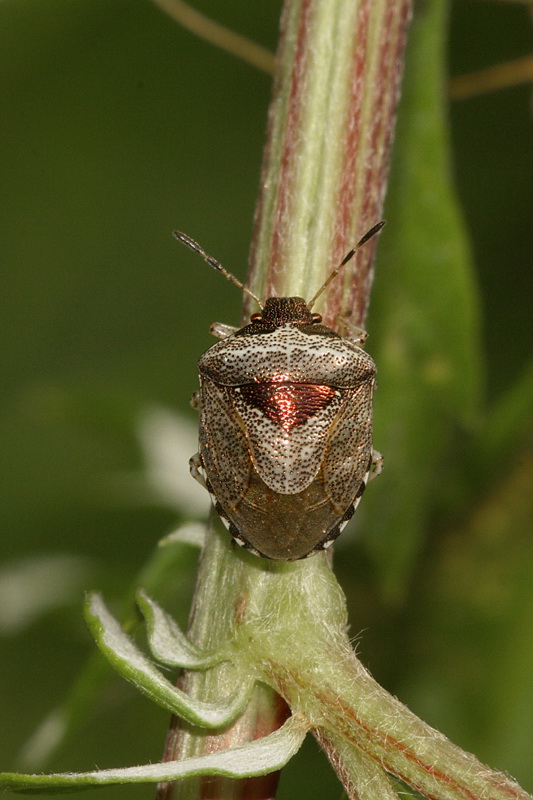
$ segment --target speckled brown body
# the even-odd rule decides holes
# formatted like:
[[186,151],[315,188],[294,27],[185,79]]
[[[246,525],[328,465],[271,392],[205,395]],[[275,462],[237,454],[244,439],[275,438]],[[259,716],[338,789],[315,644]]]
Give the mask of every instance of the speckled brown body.
[[201,417],[199,467],[217,510],[232,535],[242,545],[260,555],[277,560],[288,561],[303,558],[331,544],[352,515],[367,482],[372,460],[372,399],[376,371],[374,361],[358,345],[321,324],[320,315],[312,314],[302,298],[269,298],[261,314],[254,314],[249,324],[210,348],[199,360]]

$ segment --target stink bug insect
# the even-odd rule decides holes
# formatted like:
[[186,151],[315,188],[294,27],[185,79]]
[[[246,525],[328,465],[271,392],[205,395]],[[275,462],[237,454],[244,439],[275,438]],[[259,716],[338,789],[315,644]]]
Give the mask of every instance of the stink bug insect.
[[376,367],[371,357],[360,348],[366,336],[359,330],[354,338],[345,338],[323,324],[321,316],[310,310],[319,296],[359,248],[383,227],[384,221],[374,226],[330,275],[309,303],[299,297],[269,297],[264,303],[189,237],[177,231],[173,234],[256,301],[261,311],[252,315],[249,324],[240,329],[216,323],[211,330],[223,340],[205,351],[198,363],[200,386],[198,401],[200,409],[199,453],[191,459],[191,472],[208,490],[218,513],[235,540],[254,553],[274,560],[289,561],[304,558],[331,545],[353,514],[369,478],[380,471],[381,457],[372,449],[372,397],[375,384]]

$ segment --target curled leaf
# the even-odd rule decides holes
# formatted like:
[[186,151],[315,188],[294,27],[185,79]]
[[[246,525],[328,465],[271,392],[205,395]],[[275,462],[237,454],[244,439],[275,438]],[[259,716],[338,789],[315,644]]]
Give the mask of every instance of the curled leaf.
[[148,638],[151,653],[156,660],[168,666],[192,669],[205,669],[221,661],[222,657],[216,654],[202,652],[188,640],[172,617],[168,614],[141,589],[136,596],[137,603],[146,621]]
[[172,685],[124,632],[115,618],[111,615],[99,594],[93,593],[87,599],[85,610],[87,624],[99,648],[119,674],[135,685],[139,690],[161,707],[183,718],[190,723],[201,727],[216,728],[227,725],[237,717],[245,707],[251,692],[253,681],[242,679],[236,682],[238,688],[230,698],[219,703],[202,702],[190,697]]

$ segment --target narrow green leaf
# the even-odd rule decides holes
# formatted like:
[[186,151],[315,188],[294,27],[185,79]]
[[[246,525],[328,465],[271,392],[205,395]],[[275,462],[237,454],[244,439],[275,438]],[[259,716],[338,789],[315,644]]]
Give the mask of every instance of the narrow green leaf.
[[375,400],[375,444],[385,457],[384,473],[364,501],[366,543],[381,574],[383,587],[389,596],[398,596],[418,550],[431,509],[436,482],[436,471],[458,428],[472,426],[477,420],[483,371],[481,354],[477,288],[473,279],[469,248],[454,188],[450,166],[450,146],[445,93],[445,45],[447,29],[447,4],[440,0],[430,0],[417,8],[410,33],[402,101],[391,176],[391,186],[385,214],[389,223],[381,238],[369,327],[371,336],[368,348],[378,364],[378,389]]
[[183,633],[172,617],[168,614],[141,589],[136,596],[137,603],[146,621],[149,645],[151,653],[156,660],[168,666],[190,669],[206,669],[223,660],[221,654],[205,653],[191,643]]
[[504,463],[511,453],[516,451],[527,436],[531,427],[533,400],[533,360],[517,381],[490,411],[485,428],[483,442],[484,448],[481,456],[485,464]]
[[242,677],[235,682],[238,688],[228,700],[217,703],[201,702],[190,697],[172,685],[124,632],[116,620],[107,609],[100,595],[96,593],[89,595],[85,609],[87,623],[98,646],[119,674],[135,685],[140,691],[160,706],[196,725],[211,728],[217,728],[227,725],[241,713],[249,698],[253,685],[253,681]]
[[281,769],[299,750],[307,731],[300,715],[292,717],[278,730],[263,738],[229,750],[216,752],[205,756],[176,761],[125,768],[109,769],[83,773],[61,773],[46,775],[25,775],[14,773],[0,773],[0,790],[31,793],[66,792],[114,784],[167,782],[206,774],[237,778],[259,776]]

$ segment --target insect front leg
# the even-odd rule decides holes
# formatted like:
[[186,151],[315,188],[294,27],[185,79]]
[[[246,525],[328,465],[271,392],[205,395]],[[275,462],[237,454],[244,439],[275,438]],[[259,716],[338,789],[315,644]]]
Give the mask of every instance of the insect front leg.
[[360,347],[363,347],[368,337],[368,333],[362,328],[354,324],[348,319],[340,316],[338,321],[344,325],[348,332],[348,339],[356,345]]
[[236,332],[239,328],[224,323],[214,322],[210,327],[210,333],[217,338],[223,339],[227,338]]

